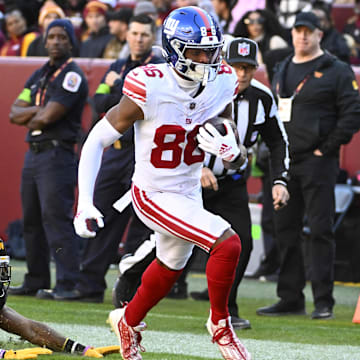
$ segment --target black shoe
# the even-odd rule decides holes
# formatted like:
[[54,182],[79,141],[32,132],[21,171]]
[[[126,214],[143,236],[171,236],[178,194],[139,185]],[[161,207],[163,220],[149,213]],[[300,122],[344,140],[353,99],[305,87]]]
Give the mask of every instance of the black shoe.
[[256,313],[257,315],[272,316],[293,315],[306,315],[306,313],[305,308],[303,304],[295,303],[291,303],[280,300],[279,302],[270,306],[264,307],[257,309]]
[[232,316],[231,314],[231,323],[234,329],[250,329],[251,327],[250,321],[236,316]]
[[274,274],[264,275],[259,277],[259,281],[264,282],[278,282],[279,275],[276,273],[272,273]]
[[104,299],[104,293],[83,293],[77,289],[76,289],[68,291],[64,290],[58,291],[55,292],[54,297],[55,300],[70,301],[90,302],[93,303],[103,303]]
[[128,276],[124,275],[120,275],[116,281],[112,290],[112,302],[115,308],[121,308],[125,306],[127,302],[131,300],[135,294],[140,282],[140,279],[135,280],[131,280]]
[[48,300],[54,300],[55,289],[39,289],[36,293],[36,298]]
[[38,290],[39,289],[31,289],[27,287],[23,284],[24,285],[16,286],[10,286],[8,290],[8,294],[12,295],[25,296],[35,296]]
[[76,290],[65,290],[45,289],[41,289],[36,293],[36,297],[40,299],[52,300],[69,301],[80,301],[84,302],[103,303],[103,294],[99,293],[89,294],[84,294]]
[[277,268],[272,266],[272,267],[261,265],[260,265],[258,269],[253,273],[252,274],[244,275],[244,278],[249,279],[259,279],[262,277],[264,277],[272,275],[277,272]]
[[169,293],[168,293],[166,297],[168,298],[175,299],[187,299],[188,297],[187,287],[187,283],[179,284],[177,281],[173,286]]
[[192,292],[190,292],[190,296],[195,300],[205,301],[209,301],[209,298],[208,289],[206,289],[200,292],[196,291]]
[[321,307],[317,308],[312,312],[311,317],[313,319],[317,319],[324,320],[333,319],[334,317],[333,312],[331,307],[323,306],[325,307]]

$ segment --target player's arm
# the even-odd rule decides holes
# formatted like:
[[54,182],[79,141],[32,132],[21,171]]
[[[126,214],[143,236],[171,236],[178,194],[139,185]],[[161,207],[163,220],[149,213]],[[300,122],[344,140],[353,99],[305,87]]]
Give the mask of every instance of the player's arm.
[[119,352],[119,346],[110,346],[98,348],[94,348],[89,346],[85,346],[77,342],[65,337],[47,325],[43,323],[26,318],[11,308],[5,305],[0,312],[0,328],[6,331],[17,335],[35,345],[41,346],[41,348],[31,348],[13,351],[9,350],[5,352],[4,358],[9,359],[21,359],[36,358],[36,355],[43,354],[51,354],[50,350],[43,348],[44,346],[54,351],[72,353],[91,357],[100,358],[110,353]]
[[99,228],[105,226],[102,219],[103,215],[100,212],[93,204],[93,194],[95,185],[95,181],[100,168],[104,148],[109,146],[119,139],[125,131],[133,125],[135,121],[144,118],[144,114],[140,107],[126,96],[124,96],[119,103],[108,111],[104,118],[99,121],[92,129],[83,147],[79,164],[78,183],[79,194],[77,212],[74,221],[75,232],[80,236],[88,238],[96,236],[96,231],[89,229],[87,224],[89,220],[95,220]]

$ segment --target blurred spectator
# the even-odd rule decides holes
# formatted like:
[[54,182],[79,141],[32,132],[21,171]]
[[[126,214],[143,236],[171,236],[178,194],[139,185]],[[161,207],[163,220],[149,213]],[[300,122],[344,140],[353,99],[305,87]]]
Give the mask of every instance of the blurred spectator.
[[174,8],[172,5],[172,0],[152,0],[153,5],[154,5],[157,10],[158,14],[158,18],[156,22],[156,26],[161,26],[164,20]]
[[259,10],[247,12],[240,20],[237,24],[233,35],[236,37],[244,37],[249,38],[257,42],[259,47],[258,61],[261,65],[263,62],[263,56],[267,51],[282,48],[287,48],[288,44],[285,39],[285,31],[276,18],[274,14],[267,10],[263,10],[259,9]]
[[189,6],[197,6],[201,8],[206,11],[214,17],[217,22],[219,22],[219,20],[211,0],[176,0],[175,4],[177,8]]
[[109,11],[111,11],[115,9],[117,5],[117,0],[98,0],[101,1],[103,3],[107,5]]
[[225,34],[229,33],[229,27],[230,23],[232,20],[231,8],[232,0],[212,0],[212,4],[217,15],[219,20],[220,25],[222,29]]
[[243,16],[243,15],[249,11],[253,11],[257,9],[264,9],[265,7],[265,0],[255,0],[249,1],[239,0],[235,1],[236,0],[233,1],[232,12],[232,21],[230,24],[229,28],[229,32],[232,33],[237,23]]
[[278,18],[281,24],[287,29],[291,29],[295,21],[296,14],[302,11],[307,12],[312,10],[311,0],[280,0],[278,11]]
[[26,21],[28,27],[31,28],[35,29],[37,25],[39,11],[43,3],[43,1],[35,0],[6,0],[5,3],[5,12],[7,12],[14,9],[19,9]]
[[157,10],[153,3],[145,0],[146,1],[139,1],[136,5],[134,9],[134,16],[141,15],[139,14],[144,14],[149,16],[155,21],[157,20],[158,14]]
[[6,38],[3,32],[0,30],[0,51],[2,47],[5,43],[6,41]]
[[139,1],[136,5],[134,9],[134,16],[136,16],[142,14],[150,16],[154,21],[156,25],[155,40],[155,44],[162,46],[162,25],[161,21],[158,21],[158,12],[156,8],[152,2],[148,1],[144,0],[146,1]]
[[360,0],[355,0],[354,12],[354,16],[350,18],[344,28],[343,32],[351,51],[350,62],[356,65],[360,64],[360,6]]
[[125,47],[127,48],[127,54],[130,52],[126,46],[126,36],[130,19],[133,13],[132,9],[124,7],[116,11],[110,12],[107,15],[109,30],[111,35],[113,36],[106,46],[103,56],[103,58],[110,59],[116,59],[124,56],[119,56],[123,51]]
[[28,29],[26,21],[20,10],[16,9],[11,10],[5,14],[5,19],[6,41],[1,49],[0,56],[26,56],[27,51],[30,44],[33,40],[37,37],[38,33]]
[[47,0],[44,4],[40,10],[39,15],[38,24],[42,32],[37,38],[33,40],[29,46],[26,56],[48,56],[48,52],[45,48],[45,36],[46,30],[48,26],[53,20],[65,18],[65,14],[63,10],[54,2],[51,0]]
[[78,39],[81,39],[81,28],[84,22],[83,19],[82,14],[85,6],[87,2],[86,0],[57,0],[57,3],[64,9],[66,17],[67,18],[71,21],[74,27],[75,32]]
[[104,51],[112,36],[109,34],[109,30],[106,21],[106,17],[107,7],[108,6],[97,0],[93,0],[88,2],[84,9],[83,14],[84,20],[86,24],[87,29],[86,33],[82,35],[82,41],[80,47],[80,57],[97,58],[102,58]]
[[313,4],[313,8],[312,12],[318,17],[322,31],[323,31],[323,36],[320,44],[322,48],[337,56],[339,59],[344,61],[348,63],[350,62],[350,50],[345,39],[342,34],[338,32],[334,26],[333,21],[331,15],[331,9],[328,5],[323,2],[318,1]]

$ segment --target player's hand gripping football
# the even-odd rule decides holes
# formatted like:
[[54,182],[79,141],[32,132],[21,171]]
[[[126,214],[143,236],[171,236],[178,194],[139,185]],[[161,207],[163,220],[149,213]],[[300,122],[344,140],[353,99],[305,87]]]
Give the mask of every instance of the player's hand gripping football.
[[37,358],[37,355],[47,355],[52,354],[52,351],[46,348],[36,347],[32,348],[30,348],[18,350],[7,350],[2,354],[2,358],[7,359],[15,359],[20,360],[33,359]]
[[98,228],[104,228],[103,216],[101,212],[92,204],[79,204],[76,215],[73,222],[75,231],[80,237],[87,238],[91,238],[96,236],[96,230],[93,223],[95,222]]
[[120,351],[120,346],[116,345],[110,345],[112,346],[96,347],[98,348],[88,347],[86,348],[83,354],[83,356],[91,357],[96,358],[101,358],[104,356],[115,353],[119,353]]
[[199,147],[204,151],[212,154],[217,156],[226,161],[231,162],[235,160],[241,151],[239,148],[234,132],[228,120],[224,120],[224,125],[226,129],[226,135],[222,135],[218,132],[214,126],[209,123],[207,123],[202,127],[199,128],[199,132],[197,136],[197,139],[199,143]]

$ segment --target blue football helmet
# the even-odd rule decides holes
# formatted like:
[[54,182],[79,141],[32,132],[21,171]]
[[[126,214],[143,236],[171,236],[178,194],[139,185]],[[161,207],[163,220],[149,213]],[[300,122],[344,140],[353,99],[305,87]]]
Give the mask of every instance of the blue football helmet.
[[[165,55],[166,61],[187,78],[197,82],[202,82],[204,86],[207,81],[211,81],[215,79],[218,70],[221,63],[221,51],[223,44],[223,37],[219,26],[212,16],[202,9],[194,6],[189,6],[176,9],[170,13],[164,22],[162,33],[162,42]],[[185,53],[187,49],[200,49],[206,52],[208,59],[208,64],[196,62],[186,57]]]

